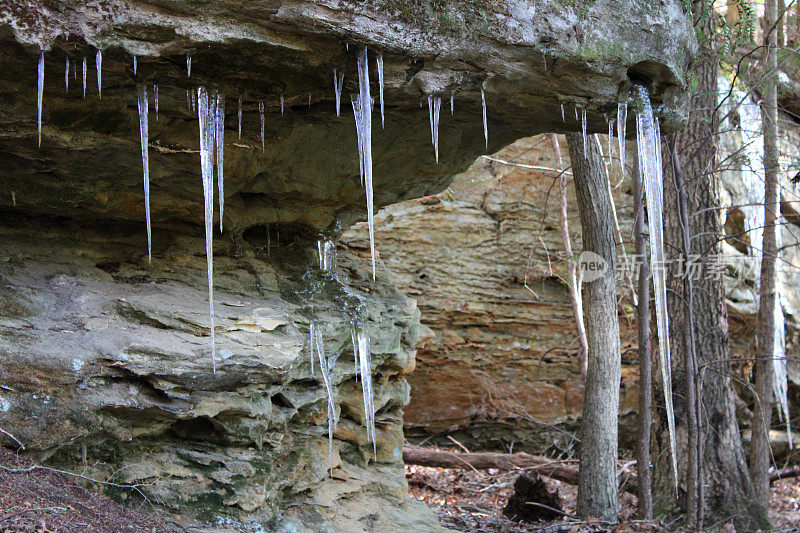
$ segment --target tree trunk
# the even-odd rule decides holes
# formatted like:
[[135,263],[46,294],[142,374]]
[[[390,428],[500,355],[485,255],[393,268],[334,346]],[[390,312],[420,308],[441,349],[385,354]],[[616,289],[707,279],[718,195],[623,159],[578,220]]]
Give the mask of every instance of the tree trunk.
[[[769,439],[772,405],[772,385],[774,378],[773,362],[776,332],[774,319],[776,279],[777,233],[776,221],[778,209],[778,137],[777,81],[774,72],[764,83],[762,113],[764,144],[765,186],[763,242],[762,249],[759,314],[757,343],[758,357],[755,368],[756,380],[756,400],[754,410],[750,456],[750,471],[757,502],[766,508],[769,503],[769,469],[771,454]],[[776,31],[772,30],[764,36],[766,50],[765,73],[771,73],[777,66]],[[765,27],[772,28],[776,22],[777,0],[765,0]]]
[[[699,84],[694,94],[687,128],[675,136],[675,148],[685,176],[686,200],[690,220],[691,250],[701,274],[695,277],[693,314],[697,345],[698,390],[702,391],[701,417],[701,440],[703,473],[701,481],[705,491],[704,513],[707,523],[724,523],[732,520],[738,530],[752,531],[769,525],[764,508],[756,504],[735,412],[734,391],[732,387],[727,315],[723,280],[712,274],[720,249],[719,237],[722,233],[716,154],[717,58],[708,40],[692,70]],[[688,321],[686,286],[678,269],[671,267],[668,279],[668,302],[670,318],[670,341],[672,349],[673,380],[680,472],[680,490],[686,491],[687,441],[687,413],[684,365],[684,357],[688,350],[686,333]],[[683,239],[670,151],[664,150],[664,230],[667,261],[674,265],[682,259]],[[663,496],[655,505],[666,512],[674,508],[674,493],[665,416],[661,405],[655,433],[654,493]],[[701,16],[704,2],[694,1],[695,17]]]
[[593,517],[616,522],[618,515],[617,452],[619,393],[621,370],[619,327],[616,300],[614,223],[604,164],[597,139],[592,135],[584,148],[584,137],[578,133],[571,133],[567,135],[582,227],[584,253],[593,252],[605,261],[605,269],[593,280],[585,275],[582,295],[588,346],[588,367],[581,430],[580,467],[577,512],[580,517]]
[[650,273],[648,257],[647,228],[645,217],[645,206],[641,172],[637,161],[634,168],[633,179],[635,222],[635,252],[639,261],[638,287],[637,324],[639,371],[639,411],[636,453],[638,477],[638,514],[640,519],[649,520],[653,518],[652,479],[650,465],[650,447],[652,416],[652,359],[650,337]]

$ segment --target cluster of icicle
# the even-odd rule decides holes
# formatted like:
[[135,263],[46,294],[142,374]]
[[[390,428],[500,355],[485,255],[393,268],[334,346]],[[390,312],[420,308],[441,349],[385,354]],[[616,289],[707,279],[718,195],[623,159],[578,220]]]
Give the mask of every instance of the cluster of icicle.
[[[339,353],[326,357],[321,327],[312,321],[309,328],[310,371],[315,374],[315,360],[318,365],[326,391],[328,426],[330,471],[332,476],[333,466],[333,435],[338,423],[338,415],[336,411],[333,373],[335,364],[339,357]],[[373,453],[376,454],[374,404],[372,382],[370,340],[364,329],[354,322],[350,325],[354,359],[354,374],[357,380],[361,380],[365,419],[368,435],[373,444]],[[332,275],[336,267],[336,246],[334,241],[329,239],[319,239],[317,244],[318,250],[319,268],[323,273]]]
[[677,462],[675,432],[675,422],[672,395],[671,363],[669,337],[669,324],[667,312],[665,265],[663,226],[663,171],[661,153],[660,128],[658,119],[654,117],[648,93],[644,87],[638,86],[638,95],[642,102],[642,109],[636,116],[638,159],[645,191],[648,219],[650,248],[654,294],[660,361],[668,424],[673,472],[677,487]]
[[215,369],[216,358],[215,341],[215,332],[213,294],[213,244],[214,172],[216,168],[219,193],[220,221],[220,231],[222,226],[224,203],[223,181],[224,145],[224,95],[218,93],[205,87],[198,87],[197,92],[197,109],[199,121],[201,168],[204,198],[204,213],[209,302],[210,324],[212,351],[212,361]]

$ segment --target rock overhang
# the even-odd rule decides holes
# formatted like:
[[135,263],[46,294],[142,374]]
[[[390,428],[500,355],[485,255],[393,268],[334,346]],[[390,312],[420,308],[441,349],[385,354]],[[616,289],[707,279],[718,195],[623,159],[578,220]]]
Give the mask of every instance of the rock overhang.
[[[380,0],[353,2],[331,0],[305,1],[213,2],[100,0],[89,2],[13,2],[0,18],[3,71],[13,74],[0,83],[5,94],[0,110],[13,127],[0,137],[0,148],[9,163],[3,179],[17,198],[0,197],[0,208],[87,218],[142,220],[141,173],[135,99],[137,83],[159,86],[161,120],[150,125],[153,220],[157,227],[177,220],[198,223],[202,218],[196,114],[186,107],[185,93],[200,85],[213,85],[226,95],[227,128],[226,171],[226,225],[237,232],[266,222],[297,224],[317,230],[348,225],[363,215],[363,191],[359,184],[355,130],[347,99],[356,89],[356,54],[365,47],[370,51],[371,79],[376,81],[375,54],[384,56],[386,127],[374,127],[375,203],[379,206],[440,191],[482,153],[495,150],[525,136],[546,131],[580,131],[573,108],[587,111],[588,132],[607,132],[606,118],[615,116],[617,103],[626,101],[634,83],[648,84],[666,131],[680,127],[687,109],[686,72],[696,49],[693,31],[678,0],[650,0],[437,2]],[[43,149],[35,148],[35,65],[40,48],[46,59]],[[79,98],[80,73],[69,93],[64,93],[64,58],[89,58],[88,99]],[[439,165],[433,160],[426,96],[443,97]],[[333,68],[345,73],[342,117],[336,117],[333,102]],[[103,50],[103,98],[98,100],[94,86],[94,52]],[[266,151],[261,152],[257,111],[259,101],[266,105]],[[486,94],[490,145],[485,148],[481,120],[481,90]],[[244,133],[241,141],[235,136],[237,101],[243,101]],[[191,77],[186,73],[186,56],[193,57]],[[449,96],[455,99],[455,115],[449,116]],[[137,75],[133,75],[132,54],[138,57]],[[287,110],[280,114],[281,97]]]

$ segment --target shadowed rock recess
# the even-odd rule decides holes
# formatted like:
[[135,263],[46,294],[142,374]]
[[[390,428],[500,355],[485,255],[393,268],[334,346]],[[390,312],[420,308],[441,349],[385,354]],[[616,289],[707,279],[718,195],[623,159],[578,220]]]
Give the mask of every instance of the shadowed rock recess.
[[[414,369],[416,348],[429,335],[414,301],[396,290],[385,269],[372,282],[368,257],[341,249],[335,274],[324,274],[317,268],[316,240],[321,233],[334,237],[365,215],[350,94],[356,91],[356,53],[368,47],[373,95],[377,96],[375,57],[384,55],[386,124],[380,128],[377,101],[373,116],[374,189],[376,207],[440,192],[484,151],[480,89],[486,91],[490,152],[522,137],[546,131],[580,130],[574,120],[562,123],[561,110],[587,109],[589,131],[606,131],[605,118],[638,82],[648,85],[666,129],[678,127],[683,119],[686,68],[695,46],[679,0],[429,2],[258,1],[0,1],[0,424],[40,459],[139,487],[151,502],[175,515],[244,529],[293,527],[298,530],[375,531],[435,530],[435,517],[420,504],[409,500],[401,462],[403,407],[410,395],[405,376]],[[224,233],[215,232],[216,372],[212,371],[203,235],[203,205],[197,114],[187,107],[187,94],[202,84],[226,94]],[[135,84],[159,85],[158,121],[151,104],[149,137],[153,259],[148,265]],[[377,455],[365,431],[361,384],[354,379],[351,322],[360,322],[372,341]],[[326,393],[321,376],[309,364],[309,325],[320,326],[327,354],[341,354],[332,377],[340,423],[334,435],[333,472],[329,476]],[[431,147],[427,97],[443,96],[438,166]],[[42,146],[37,148],[37,63],[42,49],[45,61]],[[334,113],[333,69],[345,72],[341,118]],[[96,50],[102,49],[102,99],[97,96]],[[266,107],[265,149],[262,153],[258,106]],[[242,99],[242,138],[237,137],[237,101]],[[87,96],[83,99],[82,62],[87,59]],[[114,490],[119,499],[140,498],[135,491]],[[70,60],[69,89],[65,90],[65,58]],[[191,77],[187,76],[186,57],[192,57]],[[453,94],[456,114],[446,109]]]

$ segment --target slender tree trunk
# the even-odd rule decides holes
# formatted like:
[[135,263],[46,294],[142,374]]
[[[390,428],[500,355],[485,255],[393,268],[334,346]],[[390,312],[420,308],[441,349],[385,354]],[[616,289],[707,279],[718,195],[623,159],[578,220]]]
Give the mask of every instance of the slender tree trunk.
[[[701,273],[695,277],[693,311],[696,338],[698,390],[702,391],[699,425],[709,429],[702,432],[701,446],[702,482],[705,493],[704,515],[706,523],[724,523],[732,520],[739,531],[752,531],[769,526],[764,508],[754,502],[754,493],[748,470],[735,411],[735,394],[732,386],[727,313],[722,279],[713,275],[720,250],[719,237],[722,233],[716,153],[717,59],[711,43],[706,43],[692,69],[698,84],[691,105],[687,128],[676,135],[675,146],[684,173],[692,253]],[[686,493],[687,437],[687,404],[684,357],[688,350],[686,332],[689,319],[687,306],[688,296],[682,275],[670,269],[668,299],[673,369],[673,392],[675,403],[680,473],[680,491]],[[662,406],[657,412],[654,443],[654,495],[661,495],[654,504],[666,512],[674,507],[674,493],[665,419]],[[680,262],[683,252],[683,239],[675,186],[664,186],[664,228],[667,261]],[[665,183],[674,184],[670,150],[664,150]],[[699,0],[693,3],[696,18],[701,16],[704,2]]]
[[[763,93],[762,116],[764,142],[765,186],[764,223],[761,268],[759,316],[757,346],[758,358],[756,362],[756,401],[754,411],[750,457],[750,470],[757,502],[766,508],[769,502],[769,469],[771,454],[769,439],[772,405],[772,385],[774,378],[773,359],[776,333],[774,319],[776,279],[778,189],[778,119],[776,79],[774,75],[766,79]],[[776,30],[765,35],[766,56],[765,73],[777,68]],[[777,0],[765,0],[765,26],[770,29],[775,23],[777,12]]]
[[582,227],[584,252],[589,251],[601,257],[607,266],[597,280],[586,279],[582,293],[588,345],[588,368],[581,428],[580,471],[577,511],[579,516],[599,518],[615,522],[618,516],[617,453],[619,393],[621,372],[620,343],[616,295],[615,268],[615,245],[612,207],[606,182],[604,163],[596,136],[590,138],[585,151],[583,136],[577,132],[567,135]]
[[681,232],[684,270],[684,290],[687,320],[684,329],[687,350],[684,355],[684,372],[686,393],[687,459],[686,488],[686,522],[689,529],[700,530],[703,526],[703,485],[700,459],[702,455],[698,390],[698,377],[694,309],[694,274],[689,267],[692,261],[690,223],[685,182],[675,144],[675,139],[673,135],[669,144]]
[[645,217],[645,206],[641,172],[637,161],[634,168],[633,179],[635,219],[635,252],[639,261],[638,286],[637,323],[639,370],[639,411],[636,453],[638,478],[638,516],[645,521],[653,518],[652,480],[650,464],[650,447],[652,416],[652,359],[650,337],[650,273],[648,257],[647,228]]

